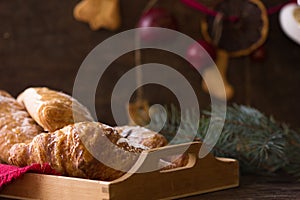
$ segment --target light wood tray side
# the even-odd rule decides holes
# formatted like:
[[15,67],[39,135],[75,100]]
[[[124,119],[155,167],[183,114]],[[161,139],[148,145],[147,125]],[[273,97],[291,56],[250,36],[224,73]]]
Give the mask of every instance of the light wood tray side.
[[[185,144],[173,146],[169,146],[161,149],[152,150],[140,158],[136,167],[135,171],[138,171],[142,168],[148,168],[148,166],[159,162],[160,155],[175,155],[185,149],[188,154],[196,159],[190,159],[189,164],[185,167],[181,169],[173,169],[165,172],[157,171],[145,173],[140,173],[128,174],[113,182],[110,186],[110,199],[142,199],[146,197],[152,199],[171,199],[205,193],[225,189],[236,187],[239,185],[239,164],[235,159],[223,158],[215,158],[212,154],[208,154],[205,158],[199,159],[198,155],[201,145],[198,141],[190,144]],[[194,162],[193,167],[188,165]]]
[[[5,187],[0,192],[0,196],[21,199],[36,199],[55,200],[59,199],[72,200],[96,199],[100,200],[117,199],[171,199],[225,189],[235,187],[239,185],[239,170],[238,163],[235,159],[217,158],[210,154],[199,160],[198,153],[202,143],[195,142],[193,143],[170,146],[152,150],[142,153],[140,157],[129,173],[114,181],[108,182],[59,176],[35,174],[32,173],[26,174],[20,179]],[[189,164],[185,167],[163,171],[157,170],[144,173],[139,172],[148,170],[150,166],[157,166],[159,160],[162,156],[175,155],[182,152],[183,150],[187,150],[186,152],[190,155]]]
[[49,175],[44,175],[32,173],[27,173],[22,178],[7,186],[0,192],[0,196],[12,198],[17,199],[40,199],[51,200],[68,199],[72,200],[99,199],[109,199],[108,188],[108,183],[106,182],[90,180],[77,178],[73,178],[61,176]]

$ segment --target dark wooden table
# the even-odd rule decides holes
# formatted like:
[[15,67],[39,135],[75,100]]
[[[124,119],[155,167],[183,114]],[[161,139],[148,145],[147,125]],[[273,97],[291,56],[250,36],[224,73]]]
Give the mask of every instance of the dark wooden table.
[[208,200],[223,199],[230,200],[234,199],[238,200],[243,199],[250,200],[255,199],[277,200],[281,200],[300,199],[300,182],[297,182],[292,178],[285,175],[271,176],[267,177],[263,176],[256,176],[253,175],[249,176],[241,176],[240,186],[236,188],[220,191],[204,194],[186,198],[184,199],[186,200],[203,199]]
[[[72,15],[74,6],[81,0],[69,0],[65,1],[55,0],[41,2],[36,0],[14,1],[0,0],[0,88],[8,91],[15,96],[30,86],[45,86],[63,91],[71,94],[77,71],[81,63],[91,50],[104,40],[120,32],[134,28],[148,0],[142,0],[120,1],[122,25],[118,31],[114,32],[103,30],[91,31],[87,24],[76,21]],[[228,74],[229,81],[235,88],[235,95],[228,104],[234,103],[251,105],[268,115],[272,115],[279,121],[285,122],[296,128],[299,127],[300,121],[298,114],[300,110],[300,99],[299,86],[300,70],[299,66],[300,60],[300,46],[290,40],[282,31],[278,21],[278,14],[270,16],[270,33],[265,46],[267,50],[267,56],[265,62],[253,62],[246,57],[231,59]],[[104,123],[113,124],[114,122],[110,108],[110,95],[114,86],[123,73],[135,66],[133,53],[129,53],[116,60],[103,78],[96,94],[96,108],[99,120]],[[201,88],[201,77],[196,75],[195,71],[183,60],[171,55],[151,51],[147,51],[142,54],[144,63],[160,63],[173,67],[187,77],[198,96],[201,110],[207,108],[210,104],[210,98]],[[178,0],[158,1],[158,5],[167,9],[176,16],[181,32],[195,39],[201,39],[200,22],[202,14],[184,5]],[[148,87],[144,93],[146,98],[151,103],[167,104],[171,102],[176,102],[171,92],[162,87],[154,86]],[[261,0],[268,8],[282,3],[288,0]],[[219,0],[198,0],[209,4],[213,4]]]

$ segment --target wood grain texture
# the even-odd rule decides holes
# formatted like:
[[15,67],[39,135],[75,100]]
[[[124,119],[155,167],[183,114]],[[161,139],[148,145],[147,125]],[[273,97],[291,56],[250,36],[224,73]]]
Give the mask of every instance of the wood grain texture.
[[[97,31],[91,31],[87,24],[77,22],[72,15],[73,9],[78,1],[64,1],[54,0],[41,3],[33,0],[20,1],[22,0],[10,1],[0,0],[0,88],[7,90],[15,96],[29,86],[47,86],[51,88],[64,91],[71,94],[74,81],[78,69],[85,57],[97,44],[118,32],[111,32],[103,30]],[[254,63],[246,57],[242,58],[231,59],[229,65],[228,80],[235,88],[236,92],[234,98],[228,103],[235,102],[242,104],[248,104],[261,110],[267,114],[274,115],[277,120],[284,121],[298,128],[300,121],[298,114],[300,107],[299,79],[300,75],[300,47],[284,35],[278,23],[278,14],[270,16],[270,34],[266,43],[267,57],[264,63]],[[114,121],[110,109],[110,96],[115,83],[123,74],[134,66],[133,53],[129,53],[114,61],[110,68],[100,82],[96,97],[96,108],[99,120],[105,123],[113,125]],[[159,62],[173,67],[181,72],[188,78],[195,89],[202,109],[208,107],[210,102],[209,96],[201,90],[201,77],[195,75],[195,71],[183,60],[167,53],[148,50],[143,52],[143,62]],[[178,20],[180,31],[196,39],[201,38],[200,23],[200,13],[181,4],[180,1],[168,0],[159,1],[158,5],[166,8],[172,12]],[[130,29],[134,28],[145,5],[148,0],[133,0],[129,2],[120,0],[121,7],[122,25],[119,32]],[[176,102],[175,98],[166,88],[155,86],[146,86],[146,98],[152,103],[163,103]],[[262,0],[268,6],[273,6],[285,0]]]
[[183,200],[227,200],[287,200],[294,200],[299,199],[300,195],[300,183],[295,181],[294,179],[284,174],[282,174],[275,176],[263,176],[253,175],[241,176],[241,180],[240,187],[227,190],[210,193],[186,198],[182,199]]

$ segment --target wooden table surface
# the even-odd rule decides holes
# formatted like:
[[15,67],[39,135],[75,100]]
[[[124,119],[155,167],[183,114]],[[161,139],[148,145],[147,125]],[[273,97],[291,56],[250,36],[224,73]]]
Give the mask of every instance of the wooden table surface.
[[[73,16],[73,9],[80,0],[69,0],[65,1],[57,0],[46,1],[42,3],[36,0],[18,0],[12,1],[0,0],[0,89],[6,90],[16,96],[26,88],[30,86],[45,86],[71,94],[75,78],[80,65],[91,50],[104,40],[120,32],[134,28],[148,0],[142,0],[120,1],[122,24],[120,30],[113,32],[105,30],[91,31],[87,24],[76,21]],[[228,74],[229,81],[235,88],[235,95],[228,104],[234,103],[250,105],[269,115],[273,115],[278,121],[286,122],[296,128],[300,126],[300,119],[298,115],[300,108],[299,80],[300,76],[300,47],[286,36],[281,29],[278,20],[278,14],[269,17],[270,21],[270,31],[268,39],[265,45],[267,52],[266,60],[262,62],[252,62],[249,57],[231,58]],[[110,107],[110,98],[114,85],[122,75],[134,66],[134,57],[131,52],[114,61],[99,84],[96,96],[96,107],[98,118],[102,123],[115,124]],[[154,51],[142,51],[143,63],[160,63],[173,67],[181,73],[188,79],[199,99],[200,109],[206,109],[210,104],[210,97],[201,88],[201,77],[182,59],[166,53]],[[167,9],[176,16],[181,32],[197,40],[201,38],[200,21],[204,15],[184,5],[178,0],[158,1],[158,5]],[[153,85],[145,88],[144,96],[152,104],[163,104],[176,103],[174,96],[170,91],[163,87]],[[261,0],[268,8],[282,3],[288,0]],[[200,0],[212,4],[219,0]]]
[[239,200],[243,199],[250,200],[255,200],[259,199],[270,200],[281,200],[300,199],[300,182],[297,182],[290,177],[283,175],[267,177],[263,176],[248,175],[248,176],[241,176],[240,186],[236,188],[220,191],[204,194],[186,198],[183,199],[188,200],[202,199],[209,200],[221,199]]

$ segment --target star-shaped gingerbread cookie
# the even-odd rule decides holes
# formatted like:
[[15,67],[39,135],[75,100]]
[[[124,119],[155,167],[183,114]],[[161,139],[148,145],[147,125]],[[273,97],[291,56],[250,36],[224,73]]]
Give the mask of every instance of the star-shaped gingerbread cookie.
[[73,14],[76,20],[84,22],[89,23],[90,28],[93,30],[97,30],[101,28],[104,28],[110,30],[115,30],[119,28],[121,22],[119,6],[119,0],[83,0],[80,2],[75,6]]

